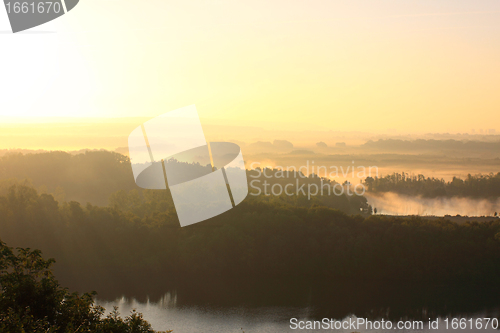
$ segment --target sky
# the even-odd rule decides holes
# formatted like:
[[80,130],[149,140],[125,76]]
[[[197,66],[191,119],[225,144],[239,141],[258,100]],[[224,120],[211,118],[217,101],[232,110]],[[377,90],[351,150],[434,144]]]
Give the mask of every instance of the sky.
[[61,117],[90,118],[153,117],[184,106],[195,104],[201,117],[215,123],[285,129],[310,129],[354,131],[445,132],[469,132],[473,129],[500,129],[500,1],[424,0],[338,1],[334,0],[282,1],[199,0],[195,1],[137,0],[81,0],[75,9],[58,19],[23,33],[11,34],[6,12],[0,8],[0,119],[3,125],[18,122],[41,122],[40,117]]

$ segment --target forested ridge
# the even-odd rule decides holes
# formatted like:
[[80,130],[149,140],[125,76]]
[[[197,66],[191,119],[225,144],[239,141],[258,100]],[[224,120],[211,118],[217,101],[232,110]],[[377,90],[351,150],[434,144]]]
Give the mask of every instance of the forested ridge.
[[[11,153],[0,157],[0,194],[5,193],[10,186],[17,184],[24,184],[34,187],[41,193],[49,193],[59,202],[77,201],[84,205],[88,203],[101,206],[107,206],[111,200],[127,210],[137,206],[133,199],[150,195],[135,184],[129,157],[117,153],[106,151],[89,151],[79,154],[72,154],[60,151],[31,154]],[[302,196],[286,199],[290,202],[294,201],[300,206],[315,204],[322,205],[349,213],[357,214],[361,211],[367,213],[371,210],[365,198],[361,196],[334,195],[333,190],[330,195],[324,194],[313,195],[312,201]],[[248,180],[253,182],[249,189],[254,195],[257,187],[263,189],[266,182],[271,186],[275,184],[285,184],[301,185],[316,184],[320,187],[320,182],[331,185],[336,182],[313,175],[306,176],[298,172],[289,172],[280,177],[267,177],[263,174],[263,170],[247,170]],[[188,168],[206,168],[206,166],[183,163],[184,165],[176,165],[177,169]],[[116,192],[128,193],[133,190],[124,202],[116,202],[120,194],[125,199],[122,194]],[[278,171],[268,169],[264,171],[274,174]],[[263,190],[262,195],[270,195],[269,189],[266,194]],[[181,164],[175,161],[168,161],[168,163]],[[141,209],[149,209],[147,206]]]
[[132,174],[129,158],[118,153],[106,151],[88,151],[81,154],[72,154],[61,151],[53,151],[34,154],[11,153],[0,157],[0,183],[28,180],[36,188],[42,192],[52,193],[61,201],[78,201],[84,203],[89,202],[100,205],[107,205],[110,194],[119,190],[130,190],[136,188]]
[[[33,188],[15,184],[0,199],[0,232],[4,241],[11,245],[41,249],[47,255],[58,259],[56,271],[60,278],[74,285],[79,281],[98,278],[113,281],[120,276],[120,282],[159,279],[166,285],[181,281],[216,280],[230,283],[284,281],[348,280],[353,281],[407,281],[433,283],[498,283],[500,268],[500,222],[496,220],[485,223],[468,223],[461,225],[449,222],[421,220],[417,217],[406,219],[378,216],[350,216],[337,210],[319,206],[297,207],[277,197],[249,198],[229,212],[195,225],[181,228],[166,191],[146,191],[138,206],[123,210],[116,203],[113,207],[83,206],[76,202],[58,204],[50,194],[38,194]],[[141,204],[148,209],[141,210]]]
[[486,175],[469,175],[464,179],[455,176],[451,181],[432,177],[426,177],[422,174],[414,175],[404,172],[401,173],[395,173],[382,177],[368,177],[363,181],[368,191],[373,192],[393,192],[401,194],[433,198],[438,197],[450,197],[454,196],[463,197],[486,198],[496,198],[500,197],[500,172],[495,174],[493,173]]
[[[415,217],[401,218],[382,216],[370,216],[370,208],[363,196],[318,195],[308,199],[306,195],[250,195],[235,208],[221,215],[181,229],[169,190],[142,190],[134,184],[128,157],[110,152],[90,152],[74,155],[55,152],[37,155],[7,155],[0,159],[0,239],[11,246],[42,250],[45,257],[57,258],[54,268],[55,277],[72,291],[84,292],[94,290],[110,299],[126,293],[132,295],[145,295],[173,290],[183,290],[183,299],[214,300],[222,298],[221,302],[263,302],[263,290],[270,295],[270,304],[296,304],[290,298],[290,290],[300,298],[301,292],[313,287],[320,300],[328,289],[341,284],[347,292],[339,296],[346,305],[336,310],[336,315],[343,317],[363,303],[362,311],[369,311],[385,304],[382,297],[372,298],[377,291],[398,286],[406,293],[409,285],[416,290],[407,299],[419,299],[417,306],[428,305],[430,300],[439,299],[444,303],[460,289],[476,290],[465,298],[458,297],[453,303],[463,307],[474,303],[475,297],[492,304],[485,295],[497,292],[500,273],[500,220],[492,218],[491,222],[456,224],[445,220],[433,221]],[[263,170],[247,170],[248,180],[284,185],[297,179],[308,184],[335,183],[313,175],[307,176],[289,173],[284,177],[263,177]],[[416,307],[402,299],[396,299],[386,304],[401,304],[400,313],[393,311],[394,319]],[[443,290],[444,285],[451,290],[437,298],[434,290]],[[402,293],[390,290],[385,294],[394,297]],[[386,310],[382,307],[379,314],[370,312],[369,316],[383,315]],[[403,183],[400,176],[394,176],[395,184]],[[434,305],[433,310],[441,313],[442,305]],[[495,181],[495,176],[488,176],[487,181]],[[279,171],[266,169],[268,175]],[[430,296],[420,299],[420,294]],[[255,194],[255,186],[249,189]]]
[[[0,158],[0,222],[2,240],[13,246],[36,248],[57,259],[56,272],[65,284],[78,288],[80,283],[88,283],[98,275],[100,280],[115,283],[133,284],[144,277],[154,279],[160,277],[163,283],[173,285],[181,281],[209,280],[262,282],[286,280],[295,281],[337,280],[362,281],[407,281],[437,283],[458,282],[497,283],[500,270],[500,222],[495,219],[488,223],[459,225],[449,222],[421,220],[417,217],[406,219],[368,215],[370,209],[364,197],[327,195],[308,198],[303,195],[285,196],[249,195],[246,200],[229,212],[192,226],[180,228],[169,190],[142,190],[134,184],[128,157],[104,151],[73,155],[57,152],[28,155],[12,154]],[[371,191],[390,190],[389,186],[442,186],[443,182],[423,177],[416,179],[398,174],[365,182]],[[313,175],[306,177],[290,172],[283,178],[265,178],[261,170],[248,170],[248,180],[267,181],[271,184],[285,184],[296,179],[307,183],[332,182]],[[499,175],[470,177],[460,185],[493,189],[489,184],[498,181]],[[59,186],[65,195],[59,198],[53,193]],[[81,202],[70,197],[88,199]],[[267,175],[278,171],[267,169]]]
[[[128,158],[122,155],[103,151],[75,155],[59,152],[25,155],[6,155],[0,159],[0,176],[31,176],[29,180],[4,179],[0,183],[0,232],[4,241],[11,245],[41,249],[47,255],[58,259],[56,270],[61,278],[74,286],[97,273],[104,280],[112,281],[117,276],[127,276],[120,281],[135,281],[138,276],[160,277],[167,284],[200,278],[232,281],[305,280],[326,279],[345,280],[443,282],[458,281],[496,283],[500,269],[500,229],[498,220],[480,224],[470,223],[459,225],[449,222],[421,220],[417,217],[406,219],[368,215],[369,209],[365,198],[358,196],[317,196],[310,199],[303,195],[285,196],[249,195],[243,203],[226,213],[190,227],[180,228],[169,190],[141,190],[134,184]],[[368,182],[369,190],[377,191],[385,178],[391,184],[436,184],[435,180],[423,178],[414,179],[396,175]],[[260,171],[248,171],[249,179],[281,183],[297,179],[311,183],[323,181],[320,177],[289,174],[284,178],[265,178]],[[56,200],[50,190],[61,186],[68,197],[81,194],[100,203],[106,194],[106,204],[82,204],[75,200]],[[472,177],[462,183],[467,186],[498,181],[499,175],[480,178]]]
[[[13,184],[26,183],[43,193],[50,193],[59,201],[77,201],[84,205],[88,202],[94,205],[107,206],[112,195],[121,190],[127,191],[136,190],[142,194],[142,190],[134,182],[129,158],[116,152],[102,151],[91,151],[75,154],[58,151],[33,154],[8,153],[0,157],[0,193]],[[403,172],[379,177],[367,177],[364,181],[367,190],[373,192],[394,192],[407,195],[415,195],[427,197],[448,197],[453,196],[491,198],[500,197],[500,173],[483,175],[469,175],[464,179],[456,177],[449,181],[420,174],[416,175]],[[298,172],[280,172],[274,169],[247,170],[248,182],[256,181],[250,185],[250,191],[255,193],[255,187],[262,187],[265,181],[270,184],[269,188],[274,184],[294,184],[298,179],[301,184],[317,184],[321,182],[333,185],[336,181],[318,177],[314,174],[306,176]],[[323,205],[349,213],[355,214],[362,210],[369,212],[369,207],[362,196],[353,197],[332,195],[316,195],[316,204]],[[270,175],[282,174],[286,176],[268,178],[263,174]]]

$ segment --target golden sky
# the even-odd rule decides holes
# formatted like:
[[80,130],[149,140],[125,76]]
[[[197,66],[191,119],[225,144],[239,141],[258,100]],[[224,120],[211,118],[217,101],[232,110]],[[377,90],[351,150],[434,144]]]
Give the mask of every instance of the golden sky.
[[[368,1],[226,0],[175,1],[155,0],[82,0],[76,8],[61,18],[26,33],[10,34],[6,13],[0,9],[0,86],[2,93],[0,101],[0,116],[33,117],[152,117],[183,106],[196,104],[200,117],[227,124],[292,128],[304,127],[349,131],[385,131],[396,128],[402,132],[469,132],[474,129],[500,128],[500,1],[430,0],[409,1],[393,0]],[[20,119],[1,118],[4,123]]]

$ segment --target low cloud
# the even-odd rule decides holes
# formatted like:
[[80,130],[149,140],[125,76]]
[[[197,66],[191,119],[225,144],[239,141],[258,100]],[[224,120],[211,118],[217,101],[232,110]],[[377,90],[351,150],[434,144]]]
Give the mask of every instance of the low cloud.
[[392,215],[429,215],[438,216],[451,215],[453,216],[458,214],[464,216],[493,216],[495,212],[500,212],[500,199],[480,199],[457,197],[445,198],[447,197],[429,198],[425,198],[418,196],[406,196],[391,192],[385,192],[387,193],[375,194],[366,193],[365,195],[369,203],[372,207],[377,208],[377,213]]

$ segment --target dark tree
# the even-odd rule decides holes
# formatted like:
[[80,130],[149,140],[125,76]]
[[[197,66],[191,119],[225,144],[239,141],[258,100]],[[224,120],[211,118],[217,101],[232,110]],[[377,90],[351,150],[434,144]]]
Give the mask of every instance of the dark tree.
[[19,248],[15,251],[0,240],[0,283],[1,287],[0,300],[0,331],[13,333],[20,332],[95,332],[154,333],[150,324],[143,319],[142,315],[134,311],[124,319],[120,317],[116,309],[105,318],[103,318],[104,308],[95,305],[93,299],[94,293],[86,293],[82,295],[75,293],[69,293],[65,288],[61,287],[49,268],[56,261],[52,259],[44,260],[39,250],[35,250]]

